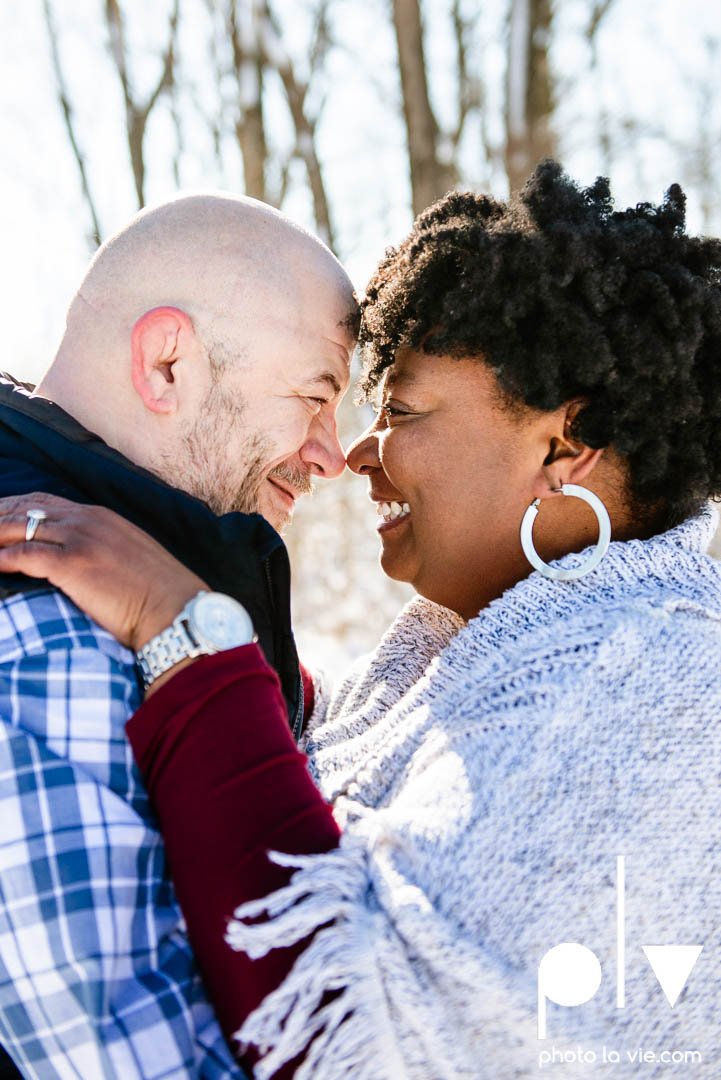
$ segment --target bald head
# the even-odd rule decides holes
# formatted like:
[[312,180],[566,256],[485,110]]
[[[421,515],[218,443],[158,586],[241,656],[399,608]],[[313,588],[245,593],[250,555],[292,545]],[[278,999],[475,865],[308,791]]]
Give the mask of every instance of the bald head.
[[351,286],[343,267],[321,241],[278,211],[252,198],[222,194],[200,194],[180,197],[141,212],[97,251],[68,312],[68,332],[87,330],[101,322],[107,333],[108,323],[127,329],[149,308],[171,305],[187,312],[200,332],[212,333],[219,322],[244,314],[249,320],[257,317],[266,307],[269,299],[296,302],[308,274],[346,292],[349,316],[354,309]]
[[[337,259],[321,241],[276,210],[253,199],[223,193],[182,196],[141,212],[98,250],[69,308],[64,338],[55,359],[37,392],[54,400],[131,459],[210,502],[216,510],[247,508],[247,493],[234,500],[234,470],[225,464],[224,498],[214,498],[219,449],[197,423],[222,401],[225,442],[249,424],[250,403],[266,418],[265,430],[246,430],[244,446],[260,470],[279,468],[298,479],[297,488],[309,488],[307,472],[335,476],[340,469],[334,410],[348,382],[349,357],[354,343],[357,307],[351,283]],[[316,376],[326,376],[325,387],[335,391],[325,401],[316,393],[314,408],[323,406],[322,423],[290,423],[284,402],[311,400],[303,388]],[[177,468],[191,447],[209,466],[189,480]],[[310,426],[314,426],[317,446],[304,466],[302,458]]]

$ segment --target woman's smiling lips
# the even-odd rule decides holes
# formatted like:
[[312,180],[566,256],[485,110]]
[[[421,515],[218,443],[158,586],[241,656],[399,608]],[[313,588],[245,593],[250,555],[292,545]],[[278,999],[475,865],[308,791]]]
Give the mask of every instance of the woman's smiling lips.
[[410,515],[410,507],[408,503],[395,500],[384,500],[371,495],[370,499],[376,503],[376,509],[380,519],[377,525],[377,531],[384,533],[393,529],[406,522]]

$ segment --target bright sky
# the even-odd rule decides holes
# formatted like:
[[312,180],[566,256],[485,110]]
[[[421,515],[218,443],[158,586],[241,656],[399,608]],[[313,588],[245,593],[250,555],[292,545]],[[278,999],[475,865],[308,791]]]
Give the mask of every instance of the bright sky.
[[[584,182],[610,170],[618,202],[658,199],[670,182],[678,178],[689,187],[689,221],[692,228],[720,232],[719,194],[704,224],[700,197],[692,189],[700,134],[705,126],[714,136],[715,172],[721,164],[721,109],[717,92],[719,63],[709,56],[705,41],[721,39],[721,4],[700,0],[617,0],[600,38],[600,71],[590,75],[589,55],[579,41],[591,0],[557,0],[558,34],[552,59],[560,78],[558,124],[565,165]],[[2,366],[25,378],[36,378],[50,358],[61,333],[65,309],[88,258],[88,220],[55,94],[40,0],[0,6],[0,76],[3,98],[0,182],[0,230],[3,251],[0,299],[6,338]],[[401,238],[410,221],[402,151],[403,131],[390,106],[397,96],[386,0],[335,0],[333,28],[344,47],[333,59],[321,134],[321,148],[338,221],[340,247],[356,283],[362,287],[385,245]],[[100,16],[102,0],[54,0],[66,69],[106,233],[120,225],[135,208],[122,134],[121,99],[108,63]],[[466,3],[467,11],[484,9],[475,44],[493,113],[503,86],[504,2],[493,0],[489,4]],[[140,83],[155,76],[158,44],[164,31],[167,1],[126,0],[130,35],[142,60],[135,72]],[[229,151],[222,173],[215,166],[207,136],[198,121],[183,161],[183,187],[218,186],[239,190],[240,165]],[[428,41],[436,109],[441,120],[448,115],[452,88],[444,82],[450,46],[442,0],[427,0]],[[174,191],[170,166],[171,135],[167,119],[161,117],[149,130],[150,201],[164,198]],[[200,49],[206,17],[204,0],[185,0],[183,38],[200,102],[208,92],[203,73],[208,66]],[[464,154],[469,182],[504,194],[501,175],[482,162],[477,134],[470,129]],[[306,4],[291,0],[275,0],[288,36],[301,55]],[[620,147],[609,164],[599,152],[596,135],[599,101],[613,118]],[[286,205],[287,211],[310,224],[308,200],[299,188]],[[280,105],[270,112],[280,140],[284,137],[286,122]]]

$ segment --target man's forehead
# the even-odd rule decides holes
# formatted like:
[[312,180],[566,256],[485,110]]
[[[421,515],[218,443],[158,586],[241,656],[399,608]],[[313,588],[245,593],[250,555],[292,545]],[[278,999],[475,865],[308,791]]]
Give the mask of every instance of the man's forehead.
[[360,307],[354,291],[347,300],[348,306],[345,316],[339,321],[339,328],[346,338],[350,343],[351,351],[355,347],[360,333],[361,319]]
[[238,319],[245,319],[250,311],[254,322],[273,326],[276,330],[306,338],[325,339],[344,352],[346,360],[355,347],[359,332],[359,316],[352,306],[355,301],[337,290],[325,293],[322,298],[306,297],[300,290],[288,289],[281,292],[267,285],[254,296],[240,295],[233,309]]
[[306,237],[307,242],[282,246],[282,254],[274,244],[259,251],[241,251],[235,260],[231,260],[228,268],[229,302],[232,307],[243,307],[249,303],[262,309],[268,306],[295,315],[319,315],[323,319],[351,327],[356,338],[359,326],[359,310],[352,284],[342,267],[328,250]]

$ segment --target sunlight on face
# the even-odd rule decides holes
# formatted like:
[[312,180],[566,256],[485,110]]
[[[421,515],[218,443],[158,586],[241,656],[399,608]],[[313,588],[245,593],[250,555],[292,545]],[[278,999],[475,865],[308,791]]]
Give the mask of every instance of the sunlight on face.
[[345,468],[345,457],[337,436],[336,411],[348,386],[352,338],[346,328],[347,294],[322,282],[314,291],[314,303],[299,311],[295,305],[275,299],[275,306],[250,325],[241,322],[242,336],[232,321],[216,324],[213,334],[226,333],[222,343],[214,339],[206,348],[213,379],[191,422],[183,429],[181,445],[172,462],[166,461],[165,475],[206,502],[218,514],[234,511],[261,513],[279,532],[290,522],[297,499],[312,492],[312,477],[336,478]]
[[420,594],[466,616],[478,610],[488,583],[502,580],[509,565],[522,577],[525,571],[517,531],[530,496],[529,431],[502,405],[494,375],[482,361],[407,353],[400,356],[383,381],[377,420],[348,450],[348,467],[368,477],[370,498],[377,504],[382,569],[392,578],[411,583]]

